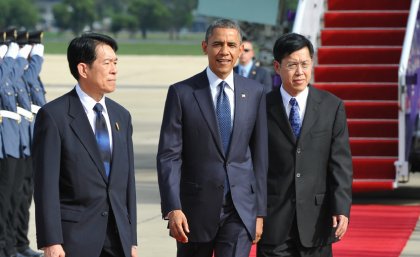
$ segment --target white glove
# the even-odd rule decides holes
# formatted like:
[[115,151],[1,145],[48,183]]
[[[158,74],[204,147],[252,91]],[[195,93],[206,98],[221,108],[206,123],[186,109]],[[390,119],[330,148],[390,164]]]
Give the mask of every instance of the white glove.
[[41,57],[43,57],[44,51],[44,45],[40,44],[37,44],[33,45],[30,55],[30,56],[37,55]]
[[8,49],[7,45],[1,45],[0,48],[0,58],[2,59],[5,55]]
[[28,44],[26,44],[21,48],[20,49],[18,53],[18,57],[21,57],[27,59],[32,48],[32,46]]
[[8,50],[5,56],[6,57],[10,57],[14,59],[16,58],[19,51],[19,45],[17,43],[13,42],[9,44]]

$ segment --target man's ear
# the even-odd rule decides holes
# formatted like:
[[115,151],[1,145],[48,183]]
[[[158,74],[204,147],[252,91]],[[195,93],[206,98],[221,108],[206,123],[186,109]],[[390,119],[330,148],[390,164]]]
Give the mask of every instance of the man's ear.
[[280,68],[280,63],[276,60],[273,61],[273,66],[276,73],[279,74],[280,74],[280,70],[281,66]]
[[202,49],[204,54],[207,55],[207,46],[208,46],[206,41],[202,41],[202,45],[201,43]]
[[80,77],[86,78],[87,77],[87,73],[88,65],[84,63],[79,63],[77,66],[78,72]]

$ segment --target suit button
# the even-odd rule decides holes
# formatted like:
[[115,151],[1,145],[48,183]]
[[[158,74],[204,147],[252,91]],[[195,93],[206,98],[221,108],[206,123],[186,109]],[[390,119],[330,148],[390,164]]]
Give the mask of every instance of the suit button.
[[301,148],[297,148],[296,152],[298,153],[296,154],[300,154],[301,152]]
[[108,216],[108,212],[106,211],[105,211],[101,213],[101,216],[105,217]]
[[300,172],[299,174],[298,172],[296,175],[297,178],[300,178],[301,176]]

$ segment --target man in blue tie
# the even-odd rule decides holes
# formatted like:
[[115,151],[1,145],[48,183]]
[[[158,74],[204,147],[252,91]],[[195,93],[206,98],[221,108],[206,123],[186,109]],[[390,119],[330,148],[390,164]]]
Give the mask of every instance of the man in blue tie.
[[252,243],[258,241],[261,235],[263,218],[266,214],[267,135],[265,105],[265,93],[262,85],[253,80],[245,78],[233,72],[233,67],[243,49],[240,29],[235,22],[223,19],[210,24],[202,45],[203,52],[207,55],[209,64],[203,72],[169,87],[163,117],[157,157],[158,178],[160,191],[162,214],[168,221],[169,234],[177,240],[177,257],[211,257],[214,252],[215,257],[248,257]]
[[67,56],[71,73],[78,82],[74,89],[68,93],[44,105],[38,112],[35,124],[33,150],[35,190],[34,194],[38,248],[43,249],[46,257],[90,257],[94,256],[107,257],[137,257],[136,216],[136,202],[131,117],[128,111],[104,95],[114,91],[116,87],[117,63],[117,43],[111,38],[105,35],[94,33],[87,33],[73,39],[69,44]]
[[351,204],[352,164],[344,103],[332,94],[317,89],[310,85],[314,50],[311,42],[302,35],[292,33],[281,36],[276,42],[273,48],[275,72],[280,75],[282,82],[281,88],[267,94],[267,113],[269,152],[269,165],[267,181],[268,201],[268,213],[264,223],[264,232],[257,249],[257,257],[278,257],[282,256],[301,257],[332,257],[331,244],[343,237],[347,229]]

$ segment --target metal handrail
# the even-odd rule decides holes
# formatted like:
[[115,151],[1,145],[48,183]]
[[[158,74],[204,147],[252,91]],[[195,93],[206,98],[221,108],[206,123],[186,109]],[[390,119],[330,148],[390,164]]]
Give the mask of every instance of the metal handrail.
[[412,48],[414,36],[416,30],[416,26],[419,7],[420,0],[412,0],[406,30],[399,67],[398,74],[398,101],[399,111],[398,118],[399,122],[398,129],[398,159],[395,163],[397,180],[401,180],[405,181],[408,180],[409,167],[407,154],[406,149],[407,142],[406,141],[406,113],[407,81],[406,81],[408,69]]

